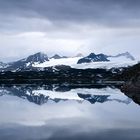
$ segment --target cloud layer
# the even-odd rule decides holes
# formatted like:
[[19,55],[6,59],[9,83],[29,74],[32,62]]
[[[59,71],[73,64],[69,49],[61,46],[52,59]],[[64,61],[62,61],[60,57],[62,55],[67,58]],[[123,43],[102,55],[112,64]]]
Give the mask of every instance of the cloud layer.
[[32,53],[39,51],[43,51],[51,55],[54,53],[58,53],[66,55],[74,55],[80,52],[86,54],[92,51],[98,52],[102,51],[103,52],[112,54],[125,51],[131,51],[138,58],[138,52],[140,41],[139,42],[140,32],[140,7],[139,9],[140,1],[138,0],[101,0],[103,1],[95,0],[23,0],[0,0],[0,57],[1,60],[8,61],[24,57]]

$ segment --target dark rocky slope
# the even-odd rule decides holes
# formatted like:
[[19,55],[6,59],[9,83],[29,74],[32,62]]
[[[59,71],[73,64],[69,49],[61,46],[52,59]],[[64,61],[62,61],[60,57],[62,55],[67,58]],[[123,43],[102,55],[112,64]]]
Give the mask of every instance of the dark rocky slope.
[[87,63],[94,62],[100,62],[109,61],[107,58],[107,56],[103,54],[98,54],[92,53],[86,57],[82,58],[79,60],[78,60],[77,64]]
[[125,93],[125,95],[126,95],[130,98],[136,103],[140,105],[140,63],[136,65],[132,67],[131,67],[123,72],[122,77],[122,78],[126,80],[126,83],[121,87],[121,91]]

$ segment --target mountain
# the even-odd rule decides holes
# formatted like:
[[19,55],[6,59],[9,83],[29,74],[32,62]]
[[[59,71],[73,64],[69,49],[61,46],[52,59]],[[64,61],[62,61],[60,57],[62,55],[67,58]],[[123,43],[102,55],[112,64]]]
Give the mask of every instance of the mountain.
[[99,54],[92,53],[86,57],[82,58],[78,60],[77,64],[87,63],[96,62],[106,62],[104,61],[108,62],[106,61],[114,62],[129,61],[133,61],[136,59],[128,52],[124,52],[126,53],[122,53],[112,56],[113,55],[108,56],[110,55],[101,54],[103,53]]
[[62,57],[57,54],[56,54],[49,59],[53,59],[51,58],[55,59],[61,59]]
[[0,63],[0,68],[5,68],[9,65],[8,64],[1,62]]
[[28,58],[27,56],[26,62],[29,62],[33,64],[33,63],[37,62],[38,63],[42,63],[46,61],[49,61],[48,56],[45,54],[40,52],[29,56]]
[[53,55],[55,56],[50,57],[50,59],[57,59],[68,58],[67,56],[61,56],[57,54]]
[[[32,103],[34,103],[38,105],[42,105],[48,102],[58,103],[62,101],[75,101],[79,103],[84,103],[82,102],[87,101],[92,104],[99,103],[103,103],[113,101],[120,103],[124,103],[127,104],[131,103],[131,100],[127,98],[125,99],[124,100],[117,97],[117,98],[112,96],[114,95],[110,94],[107,95],[103,94],[106,91],[102,89],[100,94],[99,89],[93,89],[95,93],[96,92],[98,91],[99,94],[95,95],[89,90],[89,94],[85,94],[85,91],[87,91],[87,88],[86,90],[82,88],[80,89],[73,89],[72,88],[73,92],[71,92],[71,89],[66,92],[62,90],[59,91],[59,92],[56,90],[57,86],[55,88],[54,85],[37,86],[25,85],[21,85],[19,86],[0,86],[0,97],[5,96],[6,94],[6,96],[10,95],[11,96],[15,96],[28,101]],[[77,93],[78,90],[82,90],[84,92],[80,93]],[[110,90],[108,87],[107,90]],[[102,94],[104,95],[99,95]]]
[[98,54],[92,53],[86,57],[82,58],[78,60],[77,64],[87,63],[94,62],[99,62],[110,61],[106,58],[109,58],[107,56],[103,54]]
[[113,56],[108,56],[108,58],[119,58],[123,57],[130,60],[134,61],[136,59],[128,52],[123,52],[125,53],[121,53],[117,55]]
[[103,103],[107,101],[108,101],[108,97],[111,95],[96,95],[86,94],[82,94],[78,93],[78,96],[83,99],[88,101],[92,104],[97,103],[95,102]]
[[[139,61],[136,61],[134,57],[129,53],[127,52],[123,53],[113,56],[106,55],[101,53],[102,54],[98,54],[92,53],[86,57],[83,57],[82,59],[82,54],[79,54],[75,57],[67,57],[56,54],[50,58],[45,54],[40,52],[37,53],[32,55],[31,55],[26,58],[13,62],[5,64],[5,63],[0,62],[0,71],[15,71],[28,70],[26,71],[35,70],[43,70],[44,68],[57,66],[58,65],[64,65],[69,66],[76,69],[86,69],[90,68],[94,69],[101,68],[108,69],[115,68],[119,68],[131,66],[137,63]],[[94,63],[89,63],[92,62],[96,62],[96,64]]]
[[19,70],[28,68],[32,67],[32,65],[37,63],[38,64],[43,63],[47,61],[49,61],[48,56],[45,54],[40,52],[29,56],[26,58],[19,60],[15,62],[9,63],[9,66],[5,69],[10,70]]
[[81,53],[79,53],[75,56],[73,57],[83,57],[85,56]]

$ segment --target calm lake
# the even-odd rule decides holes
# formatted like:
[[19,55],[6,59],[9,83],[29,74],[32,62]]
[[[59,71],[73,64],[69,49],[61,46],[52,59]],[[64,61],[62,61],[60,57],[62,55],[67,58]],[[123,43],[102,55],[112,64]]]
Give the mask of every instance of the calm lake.
[[76,88],[74,89],[65,87],[53,86],[55,85],[47,86],[37,86],[24,85],[20,86],[6,86],[0,87],[0,140],[125,140],[140,140],[140,106],[137,104],[118,89],[113,87],[91,88]]

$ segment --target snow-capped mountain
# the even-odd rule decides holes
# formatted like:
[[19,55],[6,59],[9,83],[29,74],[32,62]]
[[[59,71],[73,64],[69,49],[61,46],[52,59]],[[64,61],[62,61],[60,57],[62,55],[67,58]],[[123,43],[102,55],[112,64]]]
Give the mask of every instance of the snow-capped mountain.
[[27,62],[30,62],[32,64],[37,62],[38,63],[42,63],[46,61],[49,61],[48,56],[45,54],[40,52],[32,55],[31,55],[25,59],[23,59]]
[[78,60],[77,64],[87,63],[96,62],[100,62],[109,61],[107,58],[107,56],[103,54],[98,54],[92,53],[86,57],[82,58]]
[[96,54],[92,53],[86,57],[72,57],[57,59],[48,59],[50,60],[40,64],[38,64],[33,65],[33,67],[37,67],[41,68],[54,66],[59,65],[67,65],[73,67],[71,68],[82,69],[94,68],[92,69],[101,68],[106,69],[117,68],[126,67],[134,65],[139,62],[136,60],[134,60],[134,58],[130,53],[126,52],[126,53],[119,54],[114,56],[111,56],[103,54]]
[[49,59],[56,59],[67,58],[66,56],[61,56],[57,54],[56,54]]
[[62,57],[57,54],[55,54],[55,55],[50,58],[50,59],[54,58],[55,59],[62,59],[60,58]]
[[37,64],[33,65],[33,67],[42,67],[40,68],[45,67],[50,67],[58,65],[65,65],[72,66],[78,63],[76,62],[80,59],[82,58],[80,57],[69,57],[67,58],[55,59],[53,58],[48,60],[50,61],[43,62],[45,63]]
[[121,60],[126,59],[134,61],[136,59],[128,52],[124,52],[126,53],[121,53],[117,55],[113,56],[109,56],[107,57],[111,59],[114,58],[119,58],[123,59]]
[[9,66],[5,69],[12,70],[18,70],[25,69],[31,67],[32,67],[33,64],[38,64],[43,63],[47,61],[49,61],[48,56],[45,54],[40,52],[29,56],[28,57],[11,63],[9,63]]
[[92,69],[101,68],[107,69],[116,68],[125,67],[133,65],[137,63],[138,61],[129,53],[128,52],[120,54],[113,56],[111,56],[103,54],[98,54],[92,53],[86,57],[81,57],[84,55],[81,55],[81,54],[74,57],[64,57],[57,54],[52,57],[49,58],[46,54],[40,52],[29,56],[26,58],[13,62],[6,64],[1,62],[0,65],[0,70],[3,71],[11,71],[30,70],[44,70],[44,68],[49,67],[53,67],[59,65],[64,65],[69,66],[73,68],[79,69],[83,69],[94,68]]
[[130,60],[134,61],[136,59],[128,52],[124,52],[126,53],[121,53],[117,55],[113,56],[109,56],[104,54],[98,54],[92,53],[86,57],[82,58],[79,60],[78,60],[77,64],[87,63],[96,62],[101,62],[114,61],[112,60],[119,61],[124,61],[128,60],[126,61]]
[[79,53],[75,56],[73,57],[83,57],[85,56],[81,53]]

